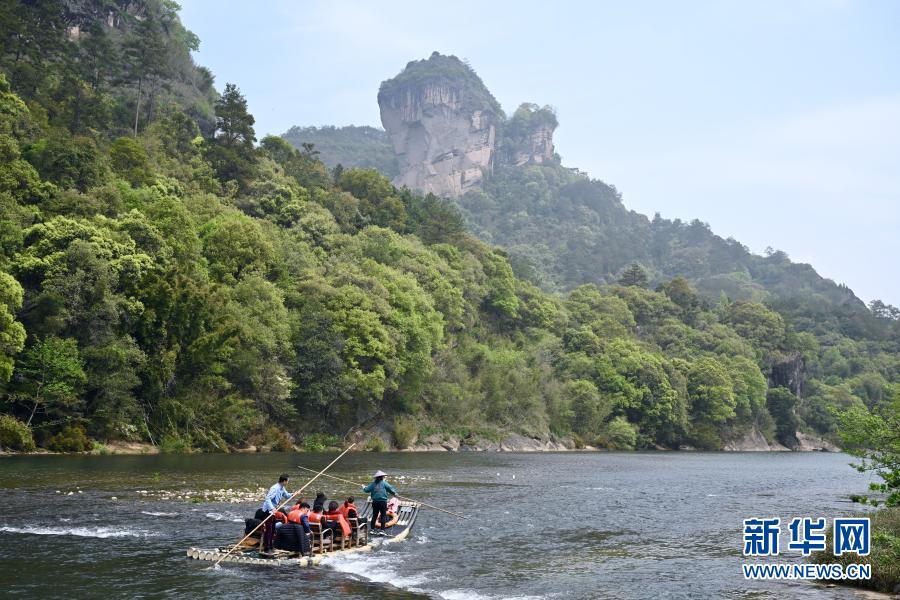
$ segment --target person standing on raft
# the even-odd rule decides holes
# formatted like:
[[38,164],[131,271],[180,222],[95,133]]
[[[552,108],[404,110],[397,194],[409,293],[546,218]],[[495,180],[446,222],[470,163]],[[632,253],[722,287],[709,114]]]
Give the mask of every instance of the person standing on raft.
[[[288,474],[282,474],[279,478],[278,483],[274,484],[268,491],[260,510],[265,514],[264,518],[274,513],[279,504],[283,501],[291,498],[292,494],[285,489],[285,485],[289,480]],[[275,517],[264,521],[262,540],[263,552],[269,552],[273,549],[275,533],[276,529],[275,524]]]
[[387,502],[390,496],[396,495],[396,491],[389,483],[385,481],[386,473],[380,470],[373,475],[374,481],[363,488],[363,491],[371,495],[373,510],[370,528],[375,529],[377,522],[380,516],[381,527],[378,529],[384,529],[387,521]]

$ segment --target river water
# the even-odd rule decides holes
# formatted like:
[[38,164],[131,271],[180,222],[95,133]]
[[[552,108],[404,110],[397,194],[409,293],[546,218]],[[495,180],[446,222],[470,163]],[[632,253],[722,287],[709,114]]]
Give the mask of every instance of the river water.
[[[208,563],[186,559],[187,546],[218,547],[238,540],[243,530],[241,518],[252,515],[259,502],[192,501],[203,490],[268,487],[282,470],[293,473],[290,487],[296,489],[306,481],[295,465],[322,468],[334,454],[282,454],[171,456],[28,456],[0,458],[0,592],[4,597],[135,598],[257,597],[498,599],[503,598],[857,598],[856,592],[809,583],[750,582],[742,577],[742,519],[751,517],[838,516],[858,510],[846,497],[866,490],[870,478],[851,469],[847,455],[816,453],[359,453],[347,455],[331,472],[342,477],[362,481],[378,467],[387,471],[400,493],[471,516],[466,522],[435,511],[421,511],[410,540],[367,553],[329,560],[323,566],[305,569],[226,565],[213,571]],[[335,497],[355,492],[346,484],[316,481],[313,486]],[[778,561],[800,560],[793,552]]]

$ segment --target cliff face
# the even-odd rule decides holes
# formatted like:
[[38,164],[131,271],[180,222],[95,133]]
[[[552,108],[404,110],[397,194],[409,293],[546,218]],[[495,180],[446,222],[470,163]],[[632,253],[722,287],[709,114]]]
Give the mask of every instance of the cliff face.
[[378,98],[383,126],[390,136],[398,159],[400,174],[394,181],[395,185],[441,196],[456,197],[481,182],[486,172],[490,172],[493,166],[497,116],[489,106],[474,108],[465,88],[452,81],[438,81],[415,85],[406,85],[387,93],[380,93]]
[[555,160],[555,151],[553,141],[553,134],[558,124],[555,114],[548,106],[542,108],[535,104],[524,103],[520,106],[509,121],[505,124],[502,144],[505,150],[504,155],[505,162],[517,166],[528,164],[542,164],[551,162]]
[[459,197],[471,188],[480,184],[492,171],[496,162],[516,164],[543,163],[555,158],[552,137],[556,124],[555,117],[549,109],[525,103],[508,122],[499,105],[473,70],[457,58],[434,53],[429,59],[411,62],[398,76],[382,84],[378,97],[382,123],[390,137],[399,162],[399,174],[394,179],[394,185],[446,197]]
[[554,155],[553,134],[553,129],[544,125],[538,127],[527,136],[525,148],[516,151],[512,162],[517,166],[529,163],[543,164],[552,160]]

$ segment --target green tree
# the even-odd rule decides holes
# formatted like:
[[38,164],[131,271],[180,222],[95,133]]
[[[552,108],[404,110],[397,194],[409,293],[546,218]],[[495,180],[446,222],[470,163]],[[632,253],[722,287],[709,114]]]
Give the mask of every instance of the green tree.
[[113,170],[133,185],[137,186],[150,183],[152,179],[149,162],[149,158],[146,151],[135,138],[121,137],[114,141],[109,150],[110,163]]
[[217,143],[223,147],[247,153],[251,151],[256,140],[254,128],[255,118],[248,112],[246,99],[235,84],[227,83],[220,98],[216,103],[216,132],[215,136]]
[[39,410],[48,415],[57,416],[67,416],[76,413],[80,406],[80,394],[86,381],[82,360],[75,339],[50,336],[38,340],[23,353],[17,366],[17,377],[12,386],[13,396],[16,401],[30,405],[30,412],[25,426],[29,426]]
[[756,302],[735,302],[729,306],[728,321],[739,335],[751,341],[759,356],[763,358],[781,345],[786,332],[784,320],[781,316],[764,305]]
[[639,263],[633,263],[623,271],[618,281],[619,285],[628,286],[645,287],[648,282],[648,275],[644,268]]
[[203,252],[209,261],[211,273],[218,278],[233,282],[248,273],[265,273],[274,257],[274,248],[264,234],[258,222],[236,212],[226,212],[210,221],[201,227],[200,234],[203,244]]
[[133,134],[136,138],[138,134],[142,98],[146,87],[165,74],[167,65],[166,42],[159,19],[153,10],[149,10],[143,19],[139,20],[133,31],[124,45],[124,56],[128,77],[136,85]]
[[253,144],[256,140],[254,128],[255,118],[247,111],[247,102],[236,85],[229,83],[215,105],[216,123],[213,144],[207,149],[207,155],[221,182],[234,180],[243,191],[256,174],[256,157]]
[[703,357],[693,363],[688,372],[687,387],[691,405],[692,416],[695,421],[704,421],[720,425],[735,417],[735,400],[732,382],[725,367],[717,359],[710,357]]
[[23,289],[16,279],[0,270],[0,384],[7,382],[12,375],[15,355],[19,353],[24,346],[26,335],[23,325],[15,319],[15,311],[21,307],[23,299]]
[[[891,402],[886,404],[875,412],[870,412],[862,407],[855,407],[839,413],[840,431],[843,449],[862,460],[855,467],[862,472],[873,472],[882,479],[882,483],[870,483],[870,489],[884,495],[883,502],[889,506],[900,506],[900,392],[897,392]],[[878,505],[882,500],[878,498],[866,498],[865,502]]]
[[635,426],[622,416],[617,416],[608,423],[602,437],[605,441],[606,446],[615,450],[634,450],[637,442],[637,431]]
[[795,447],[797,443],[796,433],[799,425],[796,413],[797,398],[791,391],[783,387],[776,387],[769,390],[767,394],[767,406],[776,424],[776,433],[778,441],[788,447]]
[[604,421],[610,413],[612,408],[606,399],[602,398],[593,382],[586,380],[575,380],[566,382],[564,392],[570,403],[572,414],[572,429],[585,439],[593,441],[601,431]]
[[88,137],[70,137],[62,133],[56,133],[48,139],[42,139],[25,150],[24,157],[37,169],[41,176],[62,188],[73,188],[83,192],[101,182],[106,174],[106,166],[94,140]]

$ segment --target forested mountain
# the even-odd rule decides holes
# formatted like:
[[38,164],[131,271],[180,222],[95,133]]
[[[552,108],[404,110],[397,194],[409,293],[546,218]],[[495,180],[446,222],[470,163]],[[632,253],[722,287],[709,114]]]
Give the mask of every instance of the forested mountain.
[[[663,278],[654,290],[640,265],[624,270],[617,283],[580,285],[565,293],[546,291],[514,273],[506,252],[472,237],[454,203],[394,186],[374,169],[327,169],[311,145],[298,151],[276,136],[257,141],[253,118],[237,85],[225,84],[220,94],[191,82],[205,72],[191,62],[189,50],[198,42],[182,25],[172,2],[6,2],[0,16],[0,153],[0,447],[80,450],[110,440],[148,441],[169,450],[226,450],[248,444],[316,447],[351,431],[370,436],[388,430],[399,447],[433,434],[498,438],[512,432],[617,448],[694,446],[714,449],[754,431],[793,446],[798,432],[834,434],[834,408],[875,409],[896,391],[899,369],[897,312],[884,305],[865,317],[878,324],[878,336],[851,338],[834,311],[821,318],[802,304],[778,306],[724,297],[710,301],[681,277]],[[562,171],[534,159],[548,148],[540,144],[509,178]],[[482,193],[505,175],[500,164]],[[580,180],[560,185],[599,185]],[[520,148],[534,148],[528,135]]]
[[282,137],[300,151],[307,147],[327,166],[333,168],[340,164],[344,168],[373,168],[391,178],[399,174],[398,162],[389,137],[384,130],[368,126],[351,126],[340,127],[329,126],[321,127],[292,127]]

